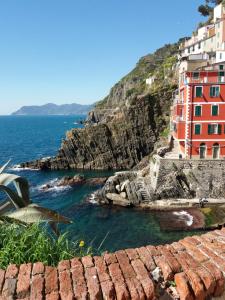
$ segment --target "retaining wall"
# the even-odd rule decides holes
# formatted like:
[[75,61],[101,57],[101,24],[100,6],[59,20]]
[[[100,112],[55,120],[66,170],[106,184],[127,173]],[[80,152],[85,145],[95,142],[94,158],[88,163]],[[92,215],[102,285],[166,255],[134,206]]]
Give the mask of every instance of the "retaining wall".
[[[60,262],[57,268],[46,266],[40,263],[18,265],[9,265],[6,271],[0,269],[0,299],[46,299],[50,300],[55,299],[108,299],[176,299],[187,300],[198,299],[225,299],[225,228],[199,236],[187,237],[170,245],[158,246],[149,246],[133,249],[121,250],[111,254],[106,254],[102,256],[77,258]],[[154,271],[157,275],[161,271],[160,283],[153,279]]]

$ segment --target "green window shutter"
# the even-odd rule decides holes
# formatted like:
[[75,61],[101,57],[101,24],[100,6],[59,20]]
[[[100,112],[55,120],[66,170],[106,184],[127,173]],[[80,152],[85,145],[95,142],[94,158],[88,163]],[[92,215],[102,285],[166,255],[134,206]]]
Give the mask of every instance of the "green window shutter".
[[223,65],[219,65],[219,69],[222,70],[224,69],[224,66]]
[[196,97],[202,97],[202,87],[196,87]]
[[212,87],[211,85],[210,90],[210,97],[214,97],[214,93],[215,87]]
[[218,124],[218,134],[221,134],[221,124]]
[[212,133],[211,124],[208,124],[208,134],[211,134]]
[[201,116],[201,106],[195,106],[195,116]]
[[195,134],[198,135],[200,134],[200,128],[201,130],[200,124],[195,124]]
[[215,96],[218,97],[220,96],[220,87],[218,86],[216,87],[215,88]]
[[220,77],[224,76],[225,71],[224,73],[224,71],[220,71],[219,74]]
[[212,116],[217,116],[218,114],[218,106],[216,105],[212,105]]

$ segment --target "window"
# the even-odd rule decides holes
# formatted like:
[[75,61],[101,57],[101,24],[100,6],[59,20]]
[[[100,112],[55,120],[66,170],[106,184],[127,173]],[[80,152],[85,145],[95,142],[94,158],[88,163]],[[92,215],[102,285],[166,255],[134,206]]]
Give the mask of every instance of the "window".
[[195,116],[201,116],[202,112],[202,107],[200,105],[196,105],[195,108]]
[[199,124],[195,124],[194,128],[194,132],[196,135],[200,135],[201,131],[201,125]]
[[201,43],[198,43],[198,49],[201,49]]
[[219,124],[208,124],[208,134],[221,134],[221,125]]
[[[219,65],[219,70],[224,70],[224,65]],[[222,57],[222,52],[221,54],[221,59]]]
[[211,110],[212,117],[213,116],[218,116],[218,105],[212,105]]
[[190,53],[190,48],[188,48],[188,53]]
[[210,97],[219,97],[220,95],[220,87],[218,86],[211,86],[210,89]]
[[195,46],[193,46],[192,49],[193,53],[195,50]]
[[203,93],[203,87],[201,86],[196,86],[195,91],[195,97],[202,97]]
[[199,79],[199,72],[193,72],[193,79]]
[[[220,61],[222,58],[222,53],[220,53]],[[220,64],[220,66],[221,66],[221,65]]]

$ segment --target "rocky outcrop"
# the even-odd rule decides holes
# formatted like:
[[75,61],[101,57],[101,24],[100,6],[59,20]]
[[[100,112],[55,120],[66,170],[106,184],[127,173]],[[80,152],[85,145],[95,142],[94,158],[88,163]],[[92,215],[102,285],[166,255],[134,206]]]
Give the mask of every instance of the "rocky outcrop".
[[[161,119],[162,109],[160,104],[154,96],[148,95],[147,96],[137,97],[131,105],[122,109],[110,120],[106,122],[102,122],[87,126],[82,129],[74,129],[68,132],[56,157],[44,160],[40,160],[21,164],[21,167],[29,167],[43,169],[67,169],[71,168],[76,169],[130,169],[140,162],[142,159],[153,151],[154,145],[158,138],[162,129],[167,125],[165,119]],[[161,101],[168,101],[171,96],[171,91],[163,91]]]
[[[142,159],[153,151],[155,142],[159,139],[161,134],[168,125],[170,112],[171,95],[176,87],[176,81],[174,72],[165,77],[165,71],[168,66],[168,58],[174,58],[178,47],[178,43],[173,45],[167,45],[158,50],[153,54],[141,58],[136,67],[126,76],[119,81],[111,90],[108,96],[104,99],[96,104],[95,108],[89,115],[83,129],[73,129],[66,134],[66,138],[63,141],[60,149],[55,157],[48,159],[34,161],[21,164],[21,167],[27,167],[45,169],[130,169],[139,163]],[[146,86],[145,81],[151,72],[155,72],[158,80],[155,86],[151,90]]]

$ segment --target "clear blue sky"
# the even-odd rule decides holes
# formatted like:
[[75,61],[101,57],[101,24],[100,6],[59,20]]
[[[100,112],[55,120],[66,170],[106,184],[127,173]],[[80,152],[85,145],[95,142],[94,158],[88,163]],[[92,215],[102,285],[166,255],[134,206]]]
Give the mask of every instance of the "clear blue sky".
[[68,0],[0,0],[0,114],[8,114],[24,105],[44,104],[50,102],[59,104],[77,102],[83,104],[91,103],[106,96],[112,86],[123,76],[134,67],[140,57],[153,51],[166,43],[173,42],[183,36],[190,35],[198,22],[202,20],[196,8],[203,0]]

